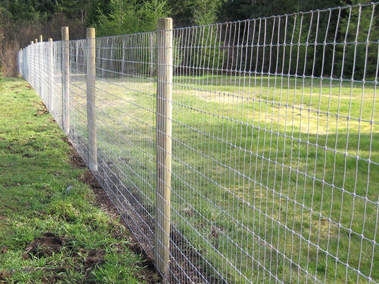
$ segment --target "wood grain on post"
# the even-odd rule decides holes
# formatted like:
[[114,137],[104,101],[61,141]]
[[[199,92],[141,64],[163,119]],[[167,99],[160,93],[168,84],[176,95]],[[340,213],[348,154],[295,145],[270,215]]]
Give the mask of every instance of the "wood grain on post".
[[48,108],[50,112],[53,112],[53,93],[54,87],[53,89],[54,79],[54,75],[53,56],[53,40],[52,38],[48,38],[48,44],[49,42],[48,51],[48,60],[49,64],[48,69],[48,81],[49,79],[48,88]]
[[66,135],[69,135],[70,131],[69,126],[70,128],[70,97],[69,86],[70,82],[69,65],[69,27],[62,27],[62,46],[63,62],[62,79],[63,83],[62,90],[62,125]]
[[89,166],[90,170],[94,171],[98,171],[97,154],[97,136],[96,113],[96,97],[95,93],[96,69],[96,49],[95,28],[87,28],[86,39],[87,37],[87,112],[88,132],[89,154]]
[[160,18],[158,22],[157,42],[158,54],[157,95],[156,124],[157,129],[156,134],[157,143],[156,156],[156,219],[155,260],[158,270],[162,274],[164,282],[168,283],[169,262],[170,250],[169,244],[170,236],[170,209],[171,187],[171,173],[172,143],[171,139],[172,135],[172,83],[173,71],[172,18]]

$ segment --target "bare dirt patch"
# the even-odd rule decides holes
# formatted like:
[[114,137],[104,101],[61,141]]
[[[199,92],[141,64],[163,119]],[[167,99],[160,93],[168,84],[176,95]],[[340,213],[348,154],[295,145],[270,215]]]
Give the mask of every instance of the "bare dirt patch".
[[34,115],[37,116],[47,115],[49,112],[44,103],[42,102],[38,102],[37,104],[36,102],[37,111],[38,112]]
[[0,272],[0,283],[2,284],[9,283],[7,279],[9,279],[12,275],[10,273]]
[[0,254],[4,254],[8,251],[8,247],[6,246],[2,246],[0,249]]
[[51,233],[46,233],[40,238],[36,238],[26,249],[26,251],[23,256],[24,259],[33,258],[33,256],[38,258],[51,256],[56,253],[59,253],[62,249],[64,245],[64,239],[55,235]]
[[[72,239],[60,236],[47,232],[41,237],[34,240],[25,250],[23,257],[25,259],[48,257],[58,253],[64,253],[63,260],[60,265],[46,268],[43,270],[50,275],[42,278],[43,283],[56,283],[63,279],[60,274],[68,270],[73,269],[77,271],[80,271],[85,275],[86,281],[85,283],[91,283],[91,271],[105,262],[104,258],[106,253],[102,248],[87,250],[83,248],[79,248],[73,249],[71,245]],[[11,275],[0,276],[0,282],[5,279]],[[64,259],[70,258],[70,262],[66,263]]]
[[87,271],[89,268],[93,268],[97,265],[102,265],[100,264],[104,263],[105,250],[103,249],[95,249],[88,251],[87,257],[84,262],[84,264]]
[[70,147],[70,155],[69,160],[70,164],[76,168],[87,168],[87,166],[81,157],[78,153],[74,148],[72,144],[67,138],[63,138],[62,140],[67,143]]

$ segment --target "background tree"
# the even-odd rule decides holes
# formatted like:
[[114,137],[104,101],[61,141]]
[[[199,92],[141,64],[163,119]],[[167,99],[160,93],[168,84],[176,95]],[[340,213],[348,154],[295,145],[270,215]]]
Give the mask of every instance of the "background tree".
[[112,35],[116,35],[155,30],[156,28],[157,19],[161,17],[165,17],[169,15],[169,9],[164,0],[157,0],[145,1],[141,3],[135,0],[111,0],[109,6],[110,13],[106,14],[100,11],[99,19],[92,24],[97,28],[97,33],[99,36]]
[[193,20],[196,25],[204,25],[213,24],[217,22],[218,20],[219,13],[221,6],[221,0],[197,0],[196,5],[193,11]]
[[[344,6],[370,2],[366,0],[314,0],[308,1],[292,0],[158,0],[29,0],[0,0],[0,27],[2,35],[2,50],[9,43],[18,43],[22,48],[41,33],[46,38],[60,39],[60,26],[70,26],[70,39],[85,38],[85,28],[89,26],[97,27],[97,34],[102,36],[123,34],[155,30],[157,18],[169,16],[173,18],[175,27],[199,25],[206,25],[218,22],[233,21],[251,18],[268,17],[274,15],[292,14],[295,12],[322,9],[329,7]],[[202,44],[205,39],[207,45],[214,46],[218,44],[213,34],[206,39],[192,38],[193,42]],[[359,30],[367,29],[370,17],[369,12],[363,12]],[[311,60],[312,47],[308,47],[308,54],[301,51],[300,62]],[[316,62],[315,68],[307,66],[306,73],[313,72],[319,75],[322,62]],[[354,50],[346,50],[347,66],[354,57]],[[326,28],[325,19],[321,19],[319,30],[321,37]],[[324,70],[333,70],[330,61],[325,60],[324,65]],[[329,46],[324,53],[328,59],[334,51]],[[348,20],[348,14],[345,10],[341,16],[343,21]],[[338,41],[343,40],[343,29],[338,34]],[[358,56],[365,56],[365,50],[359,50]],[[303,32],[301,36],[302,40],[306,40],[307,34]],[[367,66],[367,72],[371,74],[372,65]],[[209,34],[207,28],[198,34]],[[376,35],[376,29],[371,32],[373,39]],[[359,40],[365,40],[360,31]],[[360,71],[356,70],[357,76],[363,76]],[[336,18],[332,16],[331,25],[333,25]],[[337,63],[334,69],[334,74],[339,67]],[[364,62],[364,58],[360,58],[359,63]],[[378,12],[376,12],[375,19],[379,18]],[[370,54],[375,52],[369,47]],[[303,31],[307,28],[306,23],[303,27]],[[365,69],[360,65],[359,70]],[[315,32],[311,30],[311,37]],[[376,19],[373,24],[377,26]],[[350,15],[355,19],[356,15]],[[316,52],[320,52],[318,46]],[[334,35],[326,35],[330,37]]]

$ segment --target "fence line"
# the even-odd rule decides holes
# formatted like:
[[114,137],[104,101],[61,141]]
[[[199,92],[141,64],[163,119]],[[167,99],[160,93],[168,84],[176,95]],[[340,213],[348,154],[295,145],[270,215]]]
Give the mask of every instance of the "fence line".
[[[358,5],[203,26],[98,38],[69,41],[69,125],[65,129],[64,101],[64,41],[34,43],[19,52],[19,70],[23,77],[31,83],[86,163],[91,165],[96,158],[97,168],[89,166],[147,255],[152,259],[167,283],[379,283],[379,130],[377,93],[379,66],[379,14],[376,3]],[[160,61],[161,52],[172,50],[172,62]],[[172,88],[172,98],[159,97],[161,88]],[[172,151],[162,149],[161,136],[172,143]],[[164,133],[160,121],[172,123],[172,130]],[[172,106],[172,110],[162,114],[161,102]],[[172,32],[172,44],[167,46],[160,39],[167,38]],[[159,190],[163,187],[171,191],[171,200]],[[95,48],[95,67],[90,63]],[[159,180],[168,173],[172,180]],[[171,161],[163,165],[163,156]],[[96,134],[96,144],[90,133]]]

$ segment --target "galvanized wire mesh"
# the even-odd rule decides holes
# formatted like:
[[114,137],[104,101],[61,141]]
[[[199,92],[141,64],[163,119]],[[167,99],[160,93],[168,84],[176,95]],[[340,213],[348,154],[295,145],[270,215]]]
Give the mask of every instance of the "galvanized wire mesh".
[[[173,47],[174,61],[172,135],[172,183],[169,282],[176,283],[379,283],[379,238],[378,233],[379,211],[379,125],[377,117],[377,95],[379,60],[379,14],[375,3],[205,26],[175,29]],[[94,173],[148,256],[153,258],[155,232],[156,120],[157,32],[119,36],[96,39],[96,125],[98,154],[98,170]],[[33,44],[19,53],[19,66],[22,74],[38,92],[62,127],[61,42],[53,42],[53,56],[48,42]],[[70,140],[87,163],[89,154],[86,92],[87,40],[70,41]]]

